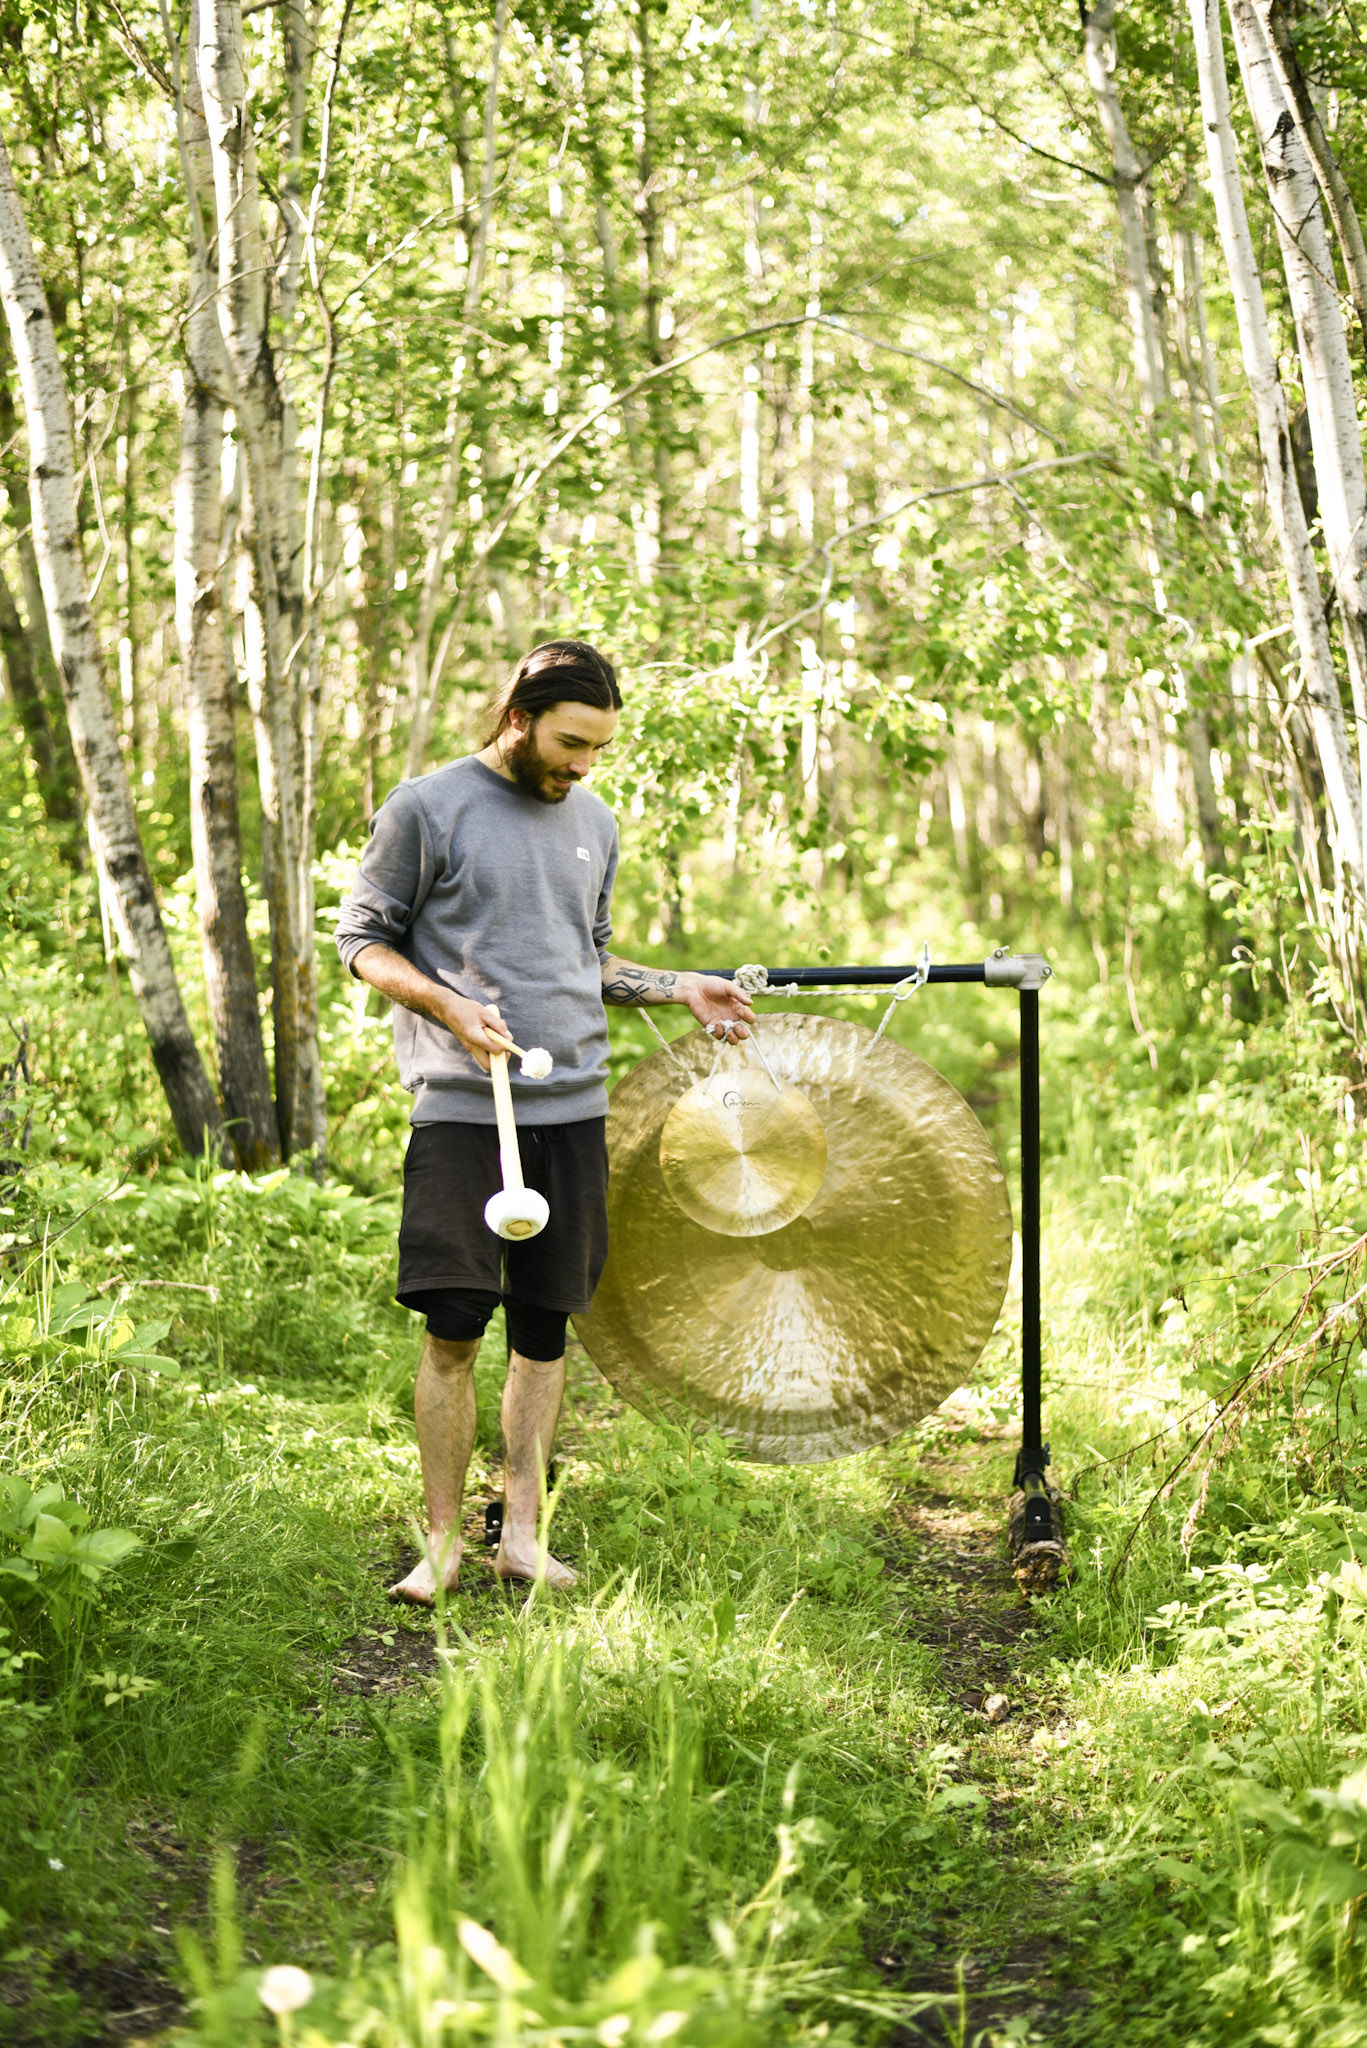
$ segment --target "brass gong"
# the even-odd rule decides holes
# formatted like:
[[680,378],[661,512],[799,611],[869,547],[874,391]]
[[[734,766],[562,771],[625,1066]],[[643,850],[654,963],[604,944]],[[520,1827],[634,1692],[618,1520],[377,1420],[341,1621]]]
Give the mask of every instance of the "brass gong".
[[777,1081],[806,1095],[825,1131],[825,1175],[805,1212],[778,1229],[754,1236],[723,1234],[696,1221],[672,1198],[661,1161],[661,1130],[685,1086],[707,1075],[716,1047],[701,1031],[644,1060],[614,1089],[608,1122],[610,1254],[591,1312],[574,1323],[595,1364],[626,1398],[647,1414],[687,1425],[702,1417],[747,1458],[770,1463],[817,1462],[849,1454],[905,1432],[963,1382],[995,1325],[1007,1287],[1012,1247],[1010,1212],[1001,1168],[982,1127],[953,1087],[915,1054],[857,1024],[789,1014],[763,1019],[764,1050]]
[[803,1093],[751,1059],[744,1044],[715,1056],[712,1073],[684,1090],[665,1116],[659,1139],[660,1166],[667,1189],[684,1214],[703,1227],[730,1236],[756,1236],[779,1228],[804,1213],[820,1188],[827,1164],[826,1137],[821,1118]]

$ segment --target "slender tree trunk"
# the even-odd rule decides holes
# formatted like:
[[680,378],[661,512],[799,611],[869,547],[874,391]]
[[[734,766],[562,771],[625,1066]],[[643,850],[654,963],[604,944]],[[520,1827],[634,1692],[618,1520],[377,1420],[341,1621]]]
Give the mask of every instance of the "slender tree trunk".
[[0,652],[12,701],[30,754],[38,789],[48,821],[61,827],[78,823],[80,814],[71,789],[62,779],[53,731],[34,664],[32,648],[8,580],[0,568]]
[[1338,239],[1359,330],[1359,346],[1367,352],[1367,248],[1351,193],[1327,136],[1299,62],[1283,0],[1256,0],[1257,17],[1280,89],[1317,182]]
[[[1138,204],[1139,160],[1132,143],[1115,80],[1114,0],[1107,0],[1087,18],[1084,27],[1087,68],[1112,159],[1113,185],[1127,268],[1127,297],[1142,411],[1152,445],[1157,418],[1170,414],[1172,393],[1169,382],[1165,300],[1152,221]],[[1210,765],[1211,738],[1206,708],[1196,705],[1183,720],[1183,739],[1196,803],[1197,821],[1207,878],[1228,872]],[[1208,471],[1215,460],[1196,401],[1182,294],[1178,294],[1178,355],[1188,387],[1194,439]],[[1239,937],[1238,929],[1208,894],[1206,900],[1206,933],[1214,952],[1227,954]],[[1146,519],[1145,531],[1156,606],[1166,609],[1159,543]]]
[[1083,16],[1084,63],[1113,166],[1113,186],[1125,257],[1128,305],[1141,407],[1147,419],[1152,419],[1159,409],[1163,366],[1161,345],[1152,302],[1145,224],[1138,191],[1144,170],[1134,149],[1116,90],[1114,75],[1116,57],[1114,31],[1116,0],[1102,0]]
[[1347,335],[1315,176],[1299,132],[1290,115],[1252,0],[1230,0],[1230,13],[1245,89],[1257,134],[1280,245],[1297,336],[1322,525],[1331,568],[1357,726],[1359,782],[1367,788],[1367,489]]
[[239,1163],[249,1171],[277,1163],[281,1148],[264,1047],[242,869],[234,692],[223,613],[224,506],[223,469],[225,359],[202,225],[205,210],[213,218],[208,144],[194,58],[197,39],[192,21],[189,70],[181,113],[192,222],[189,253],[187,347],[189,373],[175,501],[176,620],[180,644],[189,740],[191,821],[203,969],[216,1042],[221,1093]]
[[1255,412],[1269,509],[1279,542],[1317,752],[1323,776],[1338,858],[1347,869],[1359,894],[1363,884],[1362,793],[1346,730],[1317,575],[1297,483],[1284,395],[1279,379],[1262,286],[1248,223],[1232,121],[1218,0],[1189,0],[1200,82],[1201,102],[1216,216],[1239,329],[1242,355]]
[[472,233],[467,238],[468,256],[463,301],[465,328],[458,340],[444,440],[445,452],[436,515],[426,554],[410,657],[410,721],[406,773],[411,778],[424,772],[441,682],[440,664],[432,664],[432,641],[446,578],[446,558],[461,489],[464,447],[471,411],[462,401],[463,370],[471,339],[468,324],[475,320],[481,301],[497,181],[498,108],[502,57],[509,12],[509,0],[497,0],[490,50],[484,107],[479,202]]
[[156,756],[156,723],[143,696],[138,626],[137,580],[138,558],[133,536],[137,521],[137,474],[138,418],[137,395],[125,332],[122,371],[125,382],[122,430],[116,440],[116,474],[119,487],[118,534],[121,557],[119,569],[124,586],[123,631],[119,640],[119,673],[125,732],[135,779]]
[[[244,458],[242,544],[250,572],[244,627],[247,675],[256,738],[262,811],[262,871],[271,929],[276,1112],[282,1149],[288,1154],[310,1149],[319,1161],[323,1142],[321,1073],[318,1056],[311,867],[304,848],[300,676],[303,670],[305,604],[302,580],[302,541],[293,413],[281,383],[270,336],[267,260],[252,120],[246,89],[240,0],[202,0],[195,60],[203,99],[214,185],[218,266],[217,310],[231,372],[233,407]],[[287,220],[281,294],[291,305],[298,278],[297,224]],[[311,45],[289,35],[291,123],[299,106],[298,66],[311,58]],[[291,162],[300,147],[291,126]]]
[[76,509],[75,463],[68,394],[48,308],[6,148],[0,137],[0,287],[19,373],[28,429],[34,538],[52,646],[62,681],[97,857],[110,884],[120,939],[128,958],[132,984],[180,1141],[189,1152],[222,1151],[225,1138],[217,1103],[187,1019],[138,828],[134,805],[110,703],[103,655],[88,593]]
[[[603,303],[609,317],[616,346],[616,374],[609,376],[608,382],[629,382],[634,367],[620,277],[619,255],[612,219],[613,180],[602,150],[594,139],[594,115],[588,104],[588,82],[586,70],[584,84],[584,116],[588,137],[588,162],[594,197],[594,233],[600,256]],[[622,407],[622,422],[634,473],[639,469],[641,422],[640,399],[627,400]]]
[[203,967],[217,1050],[220,1086],[234,1148],[244,1170],[259,1170],[279,1161],[279,1142],[264,1045],[243,883],[233,696],[223,624],[220,555],[222,528],[221,465],[224,408],[216,395],[199,380],[192,362],[182,427],[181,464],[176,486],[176,593],[189,742],[191,822]]
[[[633,89],[635,108],[636,187],[634,205],[637,221],[637,276],[644,317],[646,354],[652,367],[662,367],[669,356],[661,330],[664,297],[660,213],[657,191],[659,173],[656,128],[657,79],[649,0],[634,0],[634,42]],[[652,509],[653,537],[656,553],[668,546],[673,514],[668,403],[659,379],[648,389],[647,408],[654,467],[655,503]]]
[[[7,469],[4,480],[15,528],[14,538],[20,569],[22,622],[15,618],[25,645],[14,655],[24,670],[15,686],[16,704],[30,677],[35,696],[35,711],[41,711],[51,751],[51,774],[35,761],[46,814],[55,824],[83,821],[81,784],[49,637],[43,595],[32,538],[32,519],[27,476],[17,466]],[[19,426],[8,377],[0,375],[0,447],[18,448]],[[77,871],[85,865],[86,833],[82,831],[63,834],[62,856]],[[17,611],[14,593],[9,593],[11,611]]]

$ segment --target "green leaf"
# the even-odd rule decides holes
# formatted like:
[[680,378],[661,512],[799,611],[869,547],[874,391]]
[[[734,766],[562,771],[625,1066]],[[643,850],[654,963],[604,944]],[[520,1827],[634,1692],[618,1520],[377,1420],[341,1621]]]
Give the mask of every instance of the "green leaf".
[[163,1377],[176,1378],[181,1377],[181,1368],[175,1361],[154,1352],[134,1349],[118,1348],[114,1354],[115,1362],[121,1367],[129,1367]]
[[88,1329],[93,1322],[114,1313],[114,1304],[100,1299],[83,1303],[58,1320],[55,1313],[49,1329],[49,1335],[66,1334],[82,1328]]
[[110,1528],[94,1530],[77,1538],[72,1547],[70,1554],[72,1561],[106,1570],[118,1564],[141,1547],[141,1540],[130,1531]]
[[985,1795],[978,1786],[951,1784],[943,1787],[935,1794],[931,1803],[932,1811],[939,1812],[958,1810],[979,1811],[989,1803]]
[[88,1291],[84,1285],[78,1282],[69,1282],[55,1288],[51,1297],[49,1329],[56,1331],[66,1326],[66,1321],[89,1297]]
[[39,1513],[34,1521],[29,1539],[25,1546],[25,1555],[40,1562],[54,1562],[69,1557],[76,1540],[67,1524],[56,1516],[46,1513]]
[[62,1488],[50,1482],[30,1494],[23,1507],[21,1519],[24,1526],[31,1526],[40,1513],[50,1510],[65,1500]]
[[1367,1893],[1367,1871],[1332,1852],[1319,1849],[1308,1843],[1285,1841],[1277,1845],[1270,1859],[1270,1868],[1275,1875],[1311,1893],[1318,1902],[1332,1905],[1345,1904]]
[[9,1475],[0,1475],[0,1533],[16,1537],[25,1525],[24,1513],[33,1491],[24,1480]]

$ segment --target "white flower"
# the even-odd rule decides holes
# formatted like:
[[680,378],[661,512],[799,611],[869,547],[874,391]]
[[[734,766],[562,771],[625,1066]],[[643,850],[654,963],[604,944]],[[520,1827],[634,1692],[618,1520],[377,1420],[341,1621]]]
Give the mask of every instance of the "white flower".
[[262,2004],[275,2015],[280,2016],[299,2010],[309,2002],[314,1993],[314,1982],[309,1973],[298,1966],[285,1964],[273,1966],[264,1973],[258,1989],[258,1995]]
[[54,1857],[47,1858],[49,1868],[55,1872],[60,1872],[64,1870],[65,1866],[61,1859]]

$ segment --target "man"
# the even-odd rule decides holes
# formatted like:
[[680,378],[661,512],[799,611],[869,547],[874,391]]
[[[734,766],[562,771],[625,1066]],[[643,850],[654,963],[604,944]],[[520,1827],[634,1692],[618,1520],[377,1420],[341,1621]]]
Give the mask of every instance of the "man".
[[[605,1115],[608,1042],[604,1004],[682,1004],[718,1038],[743,1039],[754,1010],[730,981],[639,966],[609,954],[611,892],[618,858],[615,821],[604,803],[580,786],[616,730],[622,701],[611,662],[586,643],[556,640],[526,654],[498,701],[495,727],[481,751],[395,789],[381,808],[337,929],[337,945],[348,968],[392,1001],[400,1079],[415,1097],[405,1169],[397,1299],[428,1317],[414,1398],[428,1525],[426,1554],[391,1596],[421,1606],[459,1585],[463,1486],[476,1430],[473,1366],[487,1321],[502,1298],[511,1350],[501,1412],[505,1450],[505,1520],[495,1568],[502,1577],[570,1587],[576,1574],[538,1551],[538,1510],[562,1400],[566,1317],[588,1310],[607,1252]],[[553,1053],[553,1075],[537,1083],[512,1075],[526,1181],[548,1200],[551,1220],[538,1237],[506,1245],[484,1225],[484,1203],[501,1186],[489,1059],[504,1035]]]

